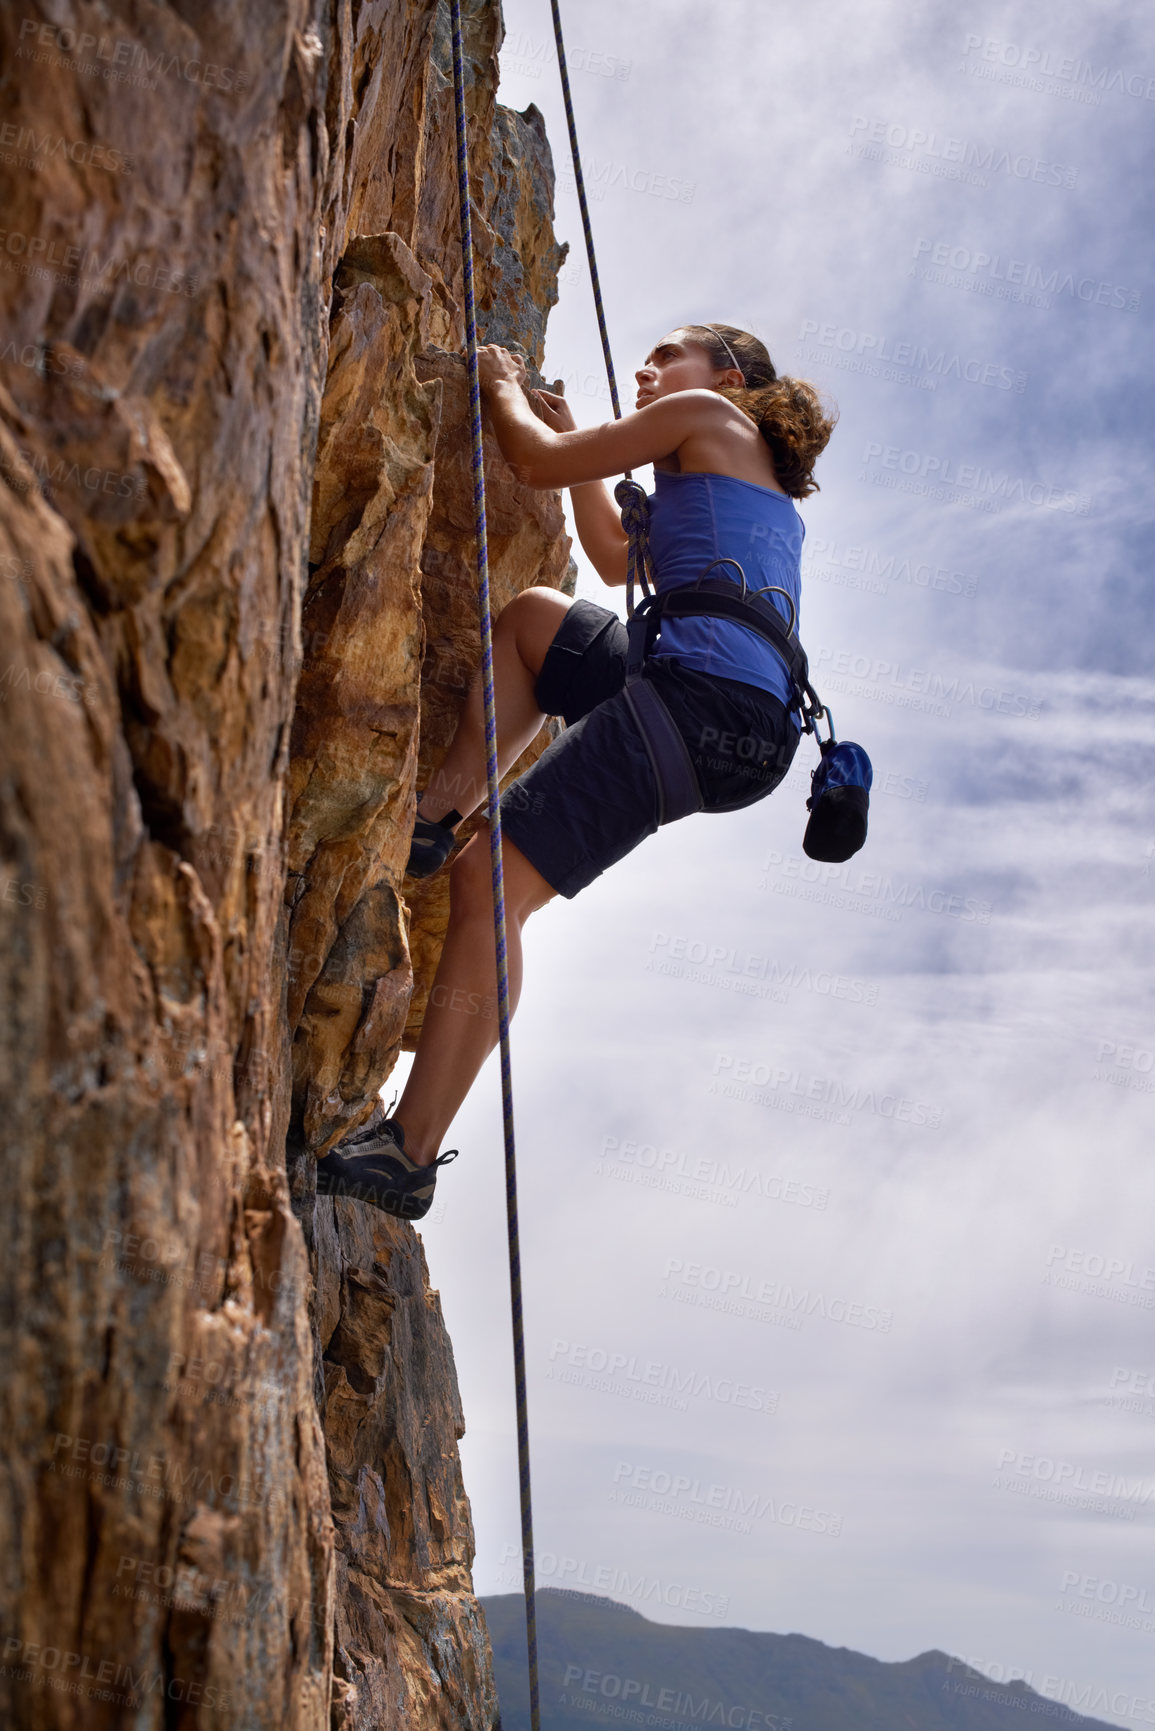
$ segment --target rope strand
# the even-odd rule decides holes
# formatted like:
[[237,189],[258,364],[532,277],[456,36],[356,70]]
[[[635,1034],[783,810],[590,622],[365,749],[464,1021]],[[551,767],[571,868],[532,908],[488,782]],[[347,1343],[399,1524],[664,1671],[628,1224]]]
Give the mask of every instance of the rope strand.
[[[560,76],[576,186],[595,308],[615,420],[622,417],[605,315],[591,222],[581,161],[564,44],[559,0],[551,0],[556,52]],[[622,509],[623,524],[629,538],[626,596],[628,614],[632,616],[635,605],[635,585],[639,578],[643,595],[649,593],[647,552],[644,534],[644,522],[648,516],[643,488],[632,480],[632,471],[626,468],[623,481],[615,488],[615,498]]]
[[509,982],[503,875],[484,466],[484,454],[473,263],[463,51],[460,0],[451,0],[454,82],[460,215],[469,381],[478,578],[478,607],[481,632],[488,800],[497,973],[511,1307],[513,1335],[526,1627],[532,1731],[540,1731],[540,1713],[533,1541],[522,1287],[521,1282],[512,1083],[509,1037]]
[[596,313],[615,420],[622,417],[606,322],[594,247],[592,228],[582,169],[563,38],[559,0],[551,0],[554,34],[572,158]]

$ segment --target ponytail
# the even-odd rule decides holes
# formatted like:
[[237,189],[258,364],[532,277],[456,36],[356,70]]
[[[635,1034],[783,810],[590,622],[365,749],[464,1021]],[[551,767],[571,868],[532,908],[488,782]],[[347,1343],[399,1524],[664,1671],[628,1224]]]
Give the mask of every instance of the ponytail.
[[755,336],[728,325],[691,325],[683,327],[687,336],[706,351],[719,371],[736,366],[745,379],[742,387],[719,387],[719,393],[753,419],[769,448],[779,483],[790,497],[801,499],[820,489],[813,477],[813,465],[828,443],[837,420],[837,408],[824,402],[815,386],[808,381],[778,376],[766,348]]

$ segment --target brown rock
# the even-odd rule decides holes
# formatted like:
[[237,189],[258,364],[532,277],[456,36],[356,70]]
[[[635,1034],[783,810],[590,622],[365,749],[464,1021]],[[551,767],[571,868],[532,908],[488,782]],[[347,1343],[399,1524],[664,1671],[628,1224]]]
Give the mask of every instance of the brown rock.
[[[436,346],[438,306],[448,298],[442,269],[460,250],[418,229],[425,251],[419,261],[393,230],[351,240],[336,277],[328,380],[321,412],[311,546],[314,568],[303,609],[305,653],[293,733],[289,854],[291,917],[289,1004],[299,1134],[320,1153],[366,1117],[402,1047],[415,1043],[448,918],[448,878],[410,886],[408,948],[400,898],[416,795],[448,747],[464,695],[480,656],[468,386],[463,358]],[[492,127],[490,151],[473,144],[472,179],[492,189],[488,224],[480,214],[474,224],[481,340],[515,344],[538,366],[562,253],[552,236],[552,164],[538,114],[494,113],[491,101],[478,114]],[[559,498],[518,485],[491,437],[485,447],[492,617],[517,593],[536,583],[573,588]],[[529,766],[548,740],[543,734],[507,778]],[[455,226],[458,208],[440,197],[442,220]],[[461,341],[460,312],[454,303],[452,333]],[[383,374],[393,383],[385,400],[378,387]]]
[[[418,768],[444,747],[476,645],[462,441],[461,289],[447,41],[436,0],[371,0],[356,10],[225,2],[187,14],[160,5],[113,25],[78,7],[0,13],[12,121],[23,141],[1,166],[7,239],[0,275],[0,918],[1,1064],[10,1224],[4,1271],[3,1629],[20,1643],[0,1681],[0,1721],[23,1727],[157,1727],[488,1726],[496,1710],[484,1626],[471,1590],[472,1532],[455,1448],[462,1422],[449,1346],[414,1231],[352,1205],[311,1202],[311,1154],[366,1114],[400,1047],[412,982],[401,882]],[[466,23],[482,304],[489,332],[537,358],[560,255],[549,223],[550,166],[540,121],[495,110],[497,4],[473,0]],[[495,595],[562,578],[566,553],[556,501],[516,489],[493,454]],[[436,954],[439,887],[413,919],[412,950],[425,985]],[[292,1119],[297,1220],[283,1150]]]
[[[338,1543],[334,1726],[370,1725],[396,1731],[415,1725],[490,1726],[498,1713],[484,1622],[472,1589],[473,1531],[455,1444],[465,1430],[452,1355],[419,1240],[413,1230],[354,1203],[316,1210],[317,1310],[324,1369],[323,1415]],[[421,1364],[420,1385],[406,1372]]]
[[332,323],[331,370],[321,414],[312,548],[315,566],[302,613],[306,656],[298,691],[290,775],[289,894],[291,901],[288,1015],[296,1034],[295,1058],[303,1133],[311,1146],[323,1148],[340,1136],[381,1086],[396,1055],[411,979],[398,890],[412,824],[421,656],[420,559],[431,495],[439,392],[417,380],[413,353],[425,340],[432,286],[395,233],[355,243],[338,273]]
[[[120,86],[76,50],[81,16],[60,11],[30,35],[17,11],[0,18],[12,121],[28,155],[5,163],[6,265],[0,279],[4,645],[3,881],[31,885],[29,905],[4,905],[2,1079],[11,1239],[4,1265],[6,1459],[0,1510],[9,1665],[0,1681],[0,1720],[26,1727],[200,1723],[215,1705],[232,1724],[319,1726],[328,1708],[334,1556],[321,1431],[312,1397],[305,1247],[290,1215],[281,1148],[288,1106],[277,947],[282,789],[294,680],[291,650],[309,504],[308,423],[324,347],[315,312],[322,285],[314,237],[327,191],[308,144],[323,128],[325,63],[307,20],[217,7],[198,32],[159,7],[122,39],[158,69]],[[191,61],[249,72],[244,93],[210,92],[188,75]]]

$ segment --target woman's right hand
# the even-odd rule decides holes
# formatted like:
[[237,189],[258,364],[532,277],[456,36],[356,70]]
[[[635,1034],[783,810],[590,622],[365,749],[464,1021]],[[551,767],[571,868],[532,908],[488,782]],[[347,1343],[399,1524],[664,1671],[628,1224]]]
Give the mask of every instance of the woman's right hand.
[[526,374],[526,363],[520,355],[516,355],[499,345],[489,344],[480,346],[478,350],[478,366],[480,386],[483,393],[505,384],[511,384],[524,389]]
[[566,432],[576,430],[576,424],[571,408],[564,396],[559,393],[538,389],[532,392],[534,404],[544,424],[554,432]]

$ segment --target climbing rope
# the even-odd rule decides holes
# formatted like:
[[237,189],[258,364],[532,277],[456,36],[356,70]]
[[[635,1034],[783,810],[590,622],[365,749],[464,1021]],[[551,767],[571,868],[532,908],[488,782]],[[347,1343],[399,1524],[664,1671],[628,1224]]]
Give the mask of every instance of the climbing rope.
[[521,1283],[512,1084],[509,1037],[509,978],[504,896],[487,534],[483,438],[473,264],[463,52],[460,0],[451,0],[459,198],[469,379],[478,580],[478,604],[482,650],[489,825],[497,973],[511,1307],[513,1335],[526,1628],[532,1731],[540,1731],[540,1719],[533,1538],[522,1292]]
[[559,0],[551,0],[556,51],[563,94],[571,152],[598,325],[615,419],[622,418],[595,255],[591,222],[582,169],[563,38]]
[[[595,308],[615,420],[622,417],[606,321],[574,114],[564,43],[559,0],[551,0],[556,52],[562,89],[571,153]],[[635,583],[639,581],[644,596],[650,594],[647,531],[648,511],[645,493],[627,468],[624,479],[615,487],[615,498],[621,508],[623,525],[628,537],[627,613],[633,615],[635,602]]]
[[[478,582],[478,607],[481,639],[489,820],[497,975],[511,1304],[514,1356],[524,1585],[531,1731],[540,1731],[540,1701],[536,1623],[535,1580],[522,1292],[517,1204],[516,1164],[509,1034],[509,982],[502,853],[482,425],[469,180],[464,65],[460,0],[450,0],[451,12],[460,217],[470,401]],[[558,0],[551,0],[556,49],[594,301],[614,416],[622,418],[609,341],[572,102]],[[628,606],[632,613],[635,574],[648,593],[645,494],[628,472],[616,491],[630,539]]]

